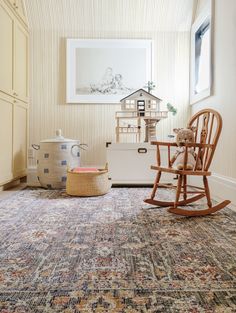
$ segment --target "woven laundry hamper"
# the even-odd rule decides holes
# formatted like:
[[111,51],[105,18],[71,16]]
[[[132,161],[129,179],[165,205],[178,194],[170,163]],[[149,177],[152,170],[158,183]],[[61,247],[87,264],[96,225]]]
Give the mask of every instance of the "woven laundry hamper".
[[99,171],[95,172],[74,172],[70,170],[67,171],[67,173],[66,190],[67,194],[74,196],[96,196],[103,195],[107,193],[111,187],[111,180],[109,180],[108,173],[108,169],[106,168],[104,169],[99,169]]
[[63,137],[59,128],[56,132],[56,137],[40,141],[40,145],[33,144],[32,147],[36,150],[38,150],[37,157],[37,176],[40,183],[42,187],[52,189],[58,189],[65,188],[66,184],[66,175],[68,166],[73,167],[79,166],[80,162],[80,150],[87,145],[81,144],[78,140],[68,139]]

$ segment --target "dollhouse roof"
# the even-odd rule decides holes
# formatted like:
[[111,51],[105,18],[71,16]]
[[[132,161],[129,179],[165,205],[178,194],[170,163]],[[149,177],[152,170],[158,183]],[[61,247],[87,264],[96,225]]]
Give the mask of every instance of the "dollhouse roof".
[[120,102],[130,97],[136,93],[139,92],[145,93],[146,95],[151,96],[151,97],[161,101],[162,99],[159,98],[150,93],[145,90],[141,88],[142,89],[139,89],[128,95],[122,99],[121,98]]

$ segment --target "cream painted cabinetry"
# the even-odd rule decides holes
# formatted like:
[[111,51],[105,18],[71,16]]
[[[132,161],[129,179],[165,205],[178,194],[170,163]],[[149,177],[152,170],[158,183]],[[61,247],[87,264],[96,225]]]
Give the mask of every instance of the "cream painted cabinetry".
[[0,54],[0,139],[2,143],[0,157],[0,186],[22,177],[26,175],[27,163],[28,117],[28,31],[23,14],[24,13],[21,1],[13,0],[0,0],[0,41],[1,45]]
[[28,110],[26,104],[23,102],[18,100],[14,100],[13,121],[13,174],[14,178],[26,175],[27,161],[27,128]]
[[13,96],[13,37],[14,21],[14,17],[2,0],[0,3],[0,42],[1,46],[0,51],[0,90],[9,94]]
[[0,0],[0,40],[1,44],[0,55],[0,91],[4,92],[26,102],[28,101],[28,32],[23,22],[16,17],[11,9],[11,7],[7,6],[7,2]]
[[14,24],[14,50],[13,57],[14,55],[13,62],[14,66],[13,67],[13,95],[19,99],[26,102],[28,101],[28,45],[28,33],[24,28],[19,22],[15,21]]
[[0,185],[1,185],[12,180],[13,178],[12,158],[13,154],[13,99],[5,94],[0,94],[0,136],[1,142],[0,165]]

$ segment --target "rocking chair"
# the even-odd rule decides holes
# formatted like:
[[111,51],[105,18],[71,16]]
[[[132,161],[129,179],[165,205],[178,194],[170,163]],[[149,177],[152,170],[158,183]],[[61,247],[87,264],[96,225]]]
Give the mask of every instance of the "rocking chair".
[[[195,114],[190,120],[187,127],[195,126],[196,130],[194,138],[194,143],[188,144],[184,144],[184,160],[183,169],[180,170],[172,167],[171,160],[171,147],[177,147],[177,143],[167,142],[162,142],[154,141],[150,143],[157,146],[157,165],[150,167],[154,170],[157,170],[156,180],[155,180],[151,196],[149,199],[144,200],[146,203],[162,207],[169,207],[168,211],[179,215],[188,216],[204,216],[215,212],[223,208],[231,202],[226,200],[214,206],[212,204],[207,177],[211,175],[209,169],[222,128],[222,119],[219,113],[211,109],[204,109]],[[155,199],[157,189],[162,187],[176,189],[175,201],[164,201]],[[178,206],[184,206],[199,200],[206,196],[208,208],[199,210],[180,208]],[[177,186],[173,186],[173,184],[161,184],[160,181],[162,172],[170,173],[178,176]],[[187,170],[188,149],[194,149],[196,157],[195,167],[191,170]],[[187,179],[190,175],[195,176],[201,176],[203,179],[203,184],[204,188],[187,184]],[[161,161],[160,146],[164,146],[167,147],[166,151],[168,155],[168,166],[162,166]],[[199,160],[202,162],[201,170],[197,169],[197,165]],[[180,195],[182,195],[183,199],[180,199]],[[188,189],[189,186],[191,190]]]

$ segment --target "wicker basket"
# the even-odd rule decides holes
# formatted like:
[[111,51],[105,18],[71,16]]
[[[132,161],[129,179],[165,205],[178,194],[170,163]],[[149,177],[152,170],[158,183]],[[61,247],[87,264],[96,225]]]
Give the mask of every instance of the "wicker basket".
[[100,168],[98,172],[74,172],[70,170],[67,171],[67,175],[66,190],[67,194],[74,196],[96,196],[103,195],[107,193],[111,187],[111,182],[109,179],[108,174],[108,170],[106,167],[105,169],[101,169]]

